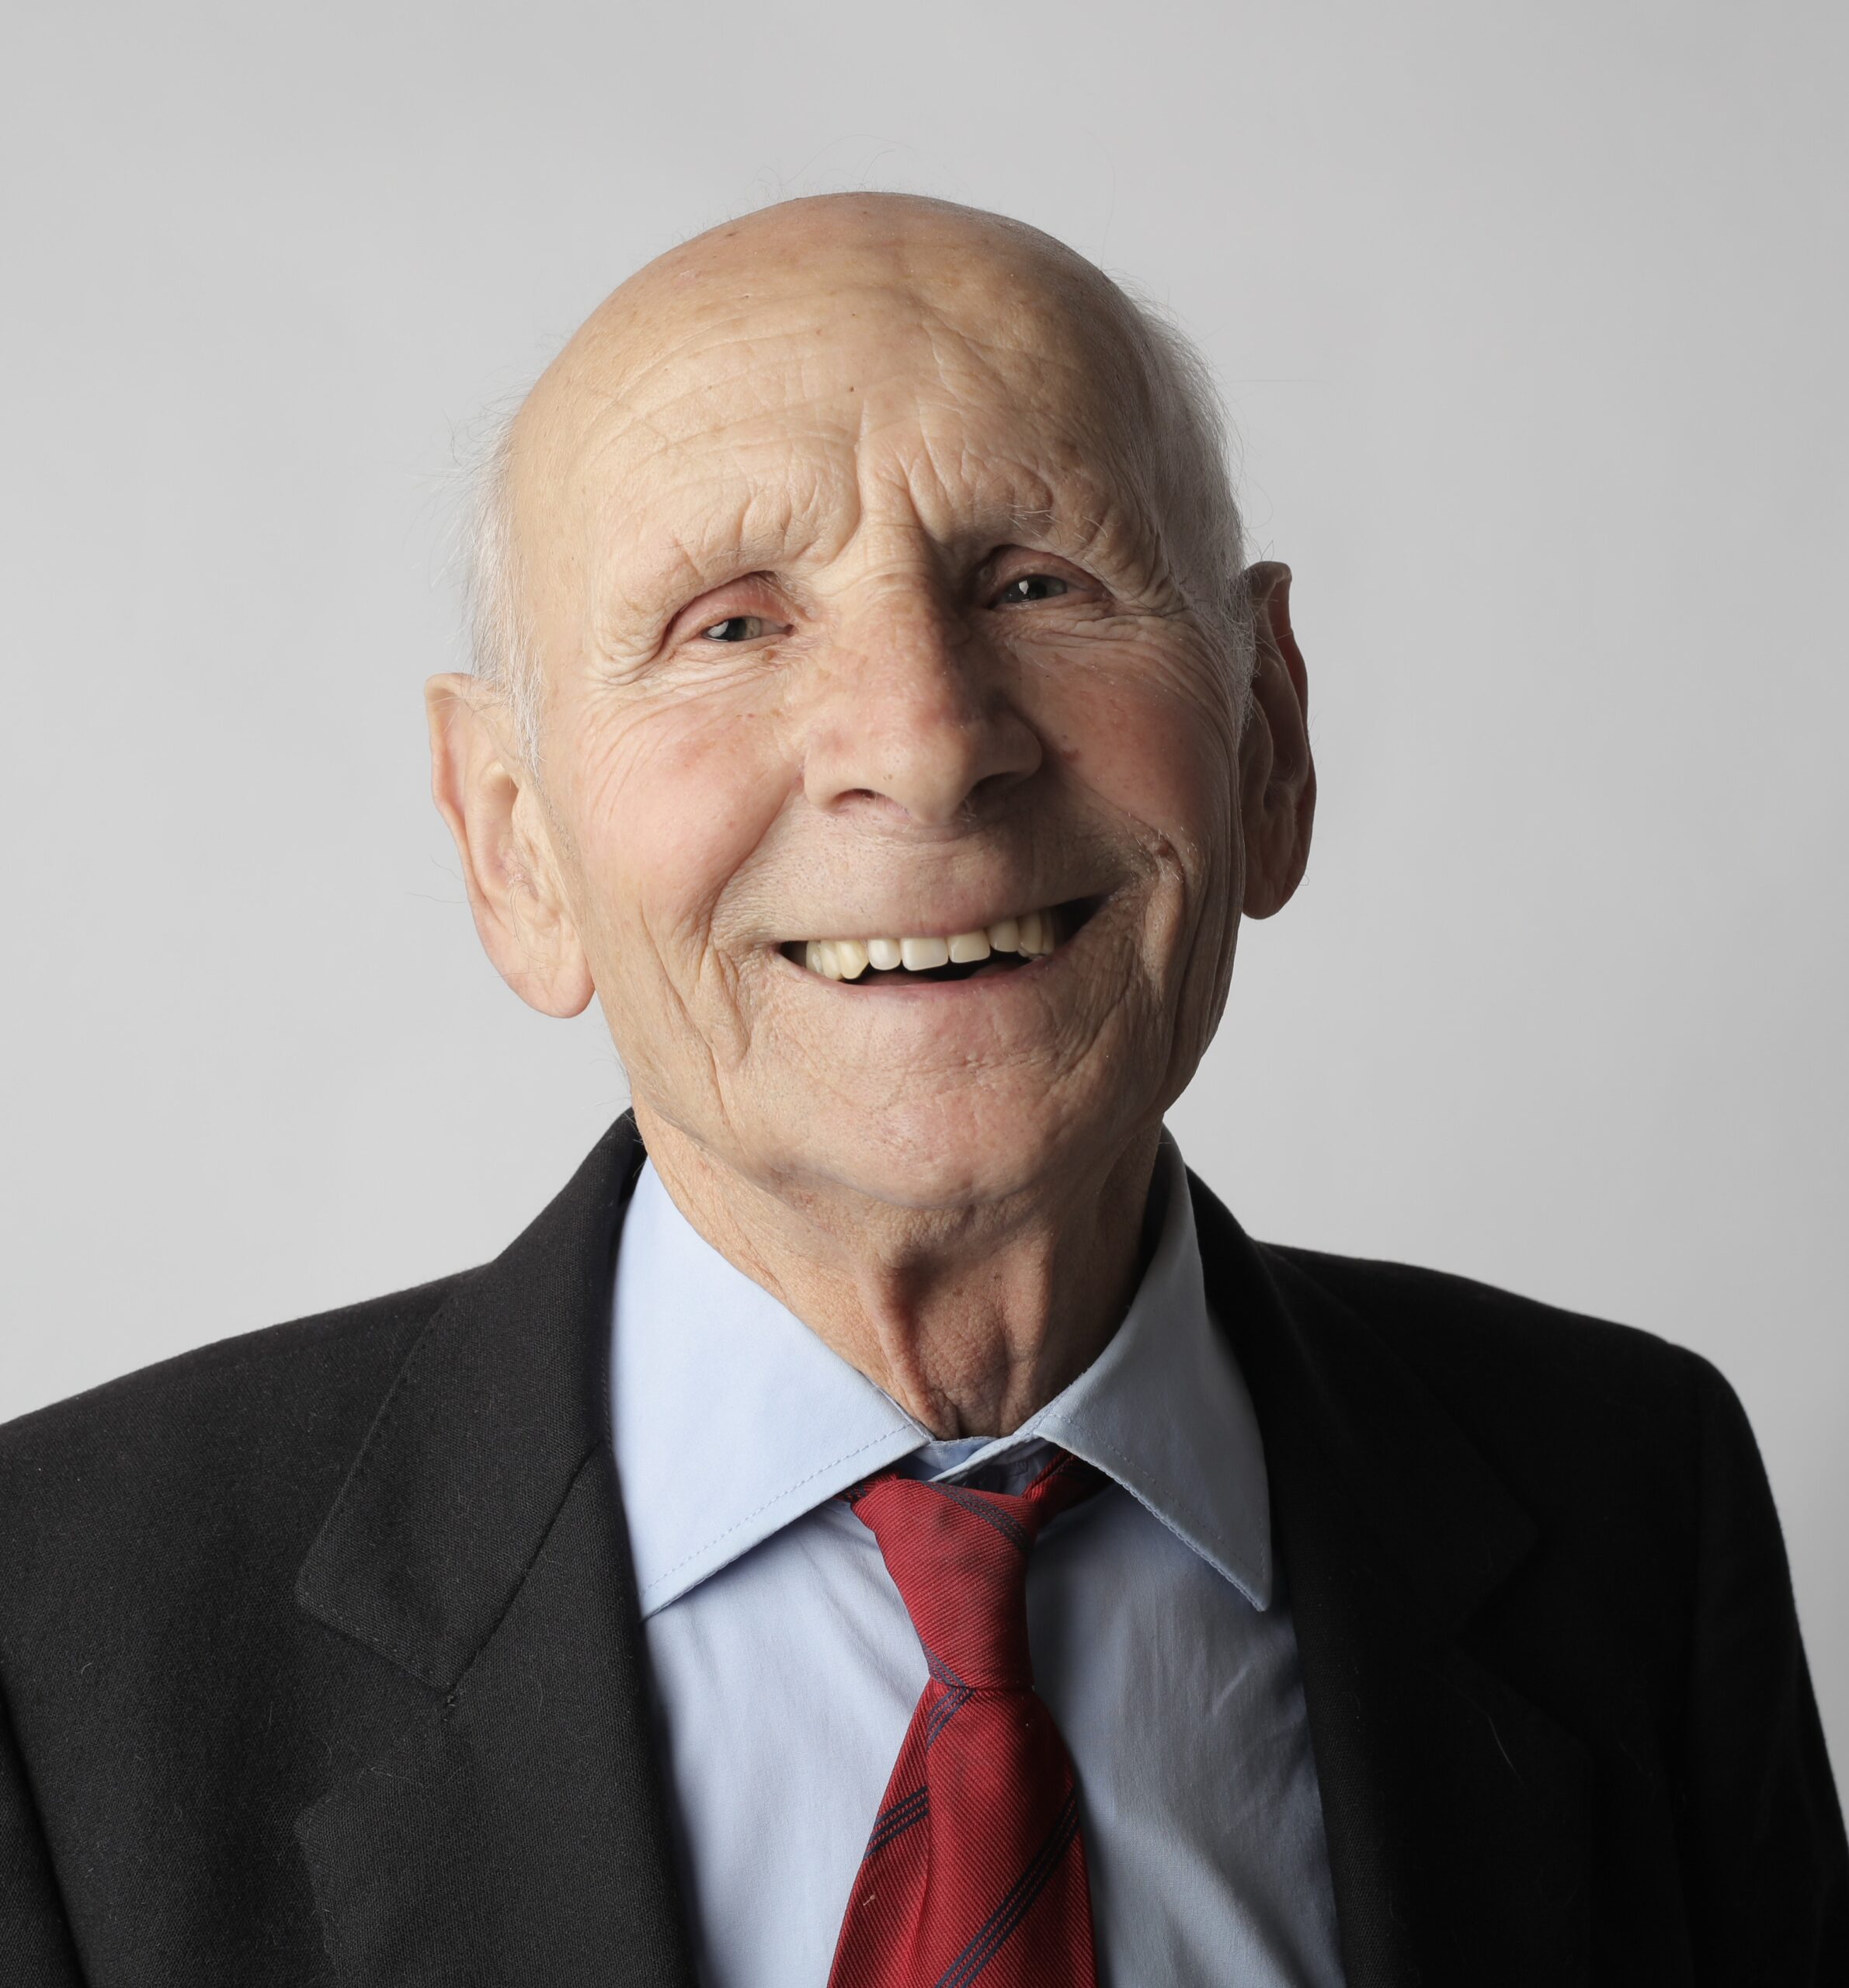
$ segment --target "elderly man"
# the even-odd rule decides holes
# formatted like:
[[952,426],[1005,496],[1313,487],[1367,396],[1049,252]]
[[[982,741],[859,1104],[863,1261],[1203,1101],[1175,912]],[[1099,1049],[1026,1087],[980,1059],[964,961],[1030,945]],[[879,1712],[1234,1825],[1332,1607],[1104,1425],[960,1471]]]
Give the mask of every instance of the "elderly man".
[[0,1440],[0,1972],[23,1984],[709,1984],[716,1988],[1339,1984],[1819,1983],[1849,1979],[1849,1870],[1770,1496],[1739,1406],[1713,1370],[1672,1346],[1434,1274],[1255,1245],[1183,1165],[1162,1126],[1222,1013],[1240,921],[1283,906],[1304,869],[1315,791],[1286,568],[1245,567],[1208,392],[1187,348],[1076,255],[1024,226],[935,203],[856,196],[786,204],[697,239],[645,269],[596,311],[529,397],[497,457],[484,516],[478,671],[429,686],[435,784],[488,954],[523,999],[561,1017],[602,1003],[634,1103],[535,1225],[485,1269],[196,1354],[14,1426]]

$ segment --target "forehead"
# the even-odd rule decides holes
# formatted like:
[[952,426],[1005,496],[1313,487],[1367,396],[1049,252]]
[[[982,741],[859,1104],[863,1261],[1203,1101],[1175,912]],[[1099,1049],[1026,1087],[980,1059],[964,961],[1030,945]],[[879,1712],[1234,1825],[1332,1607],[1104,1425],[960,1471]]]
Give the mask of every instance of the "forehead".
[[1146,392],[1128,336],[1078,274],[1013,269],[1001,257],[921,259],[890,252],[798,259],[784,269],[743,261],[679,270],[628,301],[619,292],[549,375],[527,496],[533,530],[600,548],[638,580],[654,568],[739,558],[749,565],[839,549],[870,512],[900,511],[940,539],[1011,533],[1023,524],[1096,529],[1107,513],[1140,509],[1149,440]]

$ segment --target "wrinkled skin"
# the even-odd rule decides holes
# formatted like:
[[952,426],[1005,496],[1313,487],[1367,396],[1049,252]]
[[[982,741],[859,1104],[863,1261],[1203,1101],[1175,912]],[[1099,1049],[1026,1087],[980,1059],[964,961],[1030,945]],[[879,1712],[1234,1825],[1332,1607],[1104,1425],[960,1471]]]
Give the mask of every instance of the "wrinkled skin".
[[[1291,895],[1307,852],[1314,787],[1284,568],[1252,569],[1260,644],[1249,707],[1206,601],[1217,570],[1166,483],[1161,419],[1109,287],[1069,251],[996,217],[893,196],[842,196],[776,207],[672,251],[607,299],[536,387],[514,429],[511,488],[523,607],[544,675],[537,763],[523,766],[506,705],[466,677],[429,686],[436,795],[456,836],[481,938],[504,977],[536,1008],[565,1016],[600,999],[656,1166],[696,1227],[929,1426],[944,1434],[1012,1428],[1096,1356],[1132,1291],[1160,1116],[1194,1072],[1223,1008],[1241,915],[1267,915]],[[1076,936],[1032,967],[947,985],[858,986],[821,979],[784,956],[787,942],[837,936],[948,933],[1074,899],[1092,909]]]

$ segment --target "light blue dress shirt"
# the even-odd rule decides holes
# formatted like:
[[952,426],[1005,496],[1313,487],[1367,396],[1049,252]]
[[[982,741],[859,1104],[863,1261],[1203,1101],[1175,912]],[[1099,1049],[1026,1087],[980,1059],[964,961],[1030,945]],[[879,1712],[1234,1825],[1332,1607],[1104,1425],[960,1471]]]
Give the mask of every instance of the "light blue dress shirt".
[[1167,1215],[1150,1265],[1124,1320],[1092,1366],[1009,1437],[940,1443],[699,1236],[645,1166],[624,1219],[616,1267],[612,1375],[614,1437],[697,1965],[705,1988],[822,1988],[864,1842],[927,1673],[921,1648],[871,1534],[835,1495],[882,1467],[1016,1489],[1056,1444],[1098,1467],[1110,1483],[1046,1529],[1031,1562],[1027,1603],[1035,1678],[1074,1760],[1093,1905],[1100,1988],[1340,1988],[1336,1920],[1295,1636],[1274,1579],[1266,1472],[1253,1408],[1228,1345],[1208,1313],[1191,1206],[1178,1152],[1165,1138]]

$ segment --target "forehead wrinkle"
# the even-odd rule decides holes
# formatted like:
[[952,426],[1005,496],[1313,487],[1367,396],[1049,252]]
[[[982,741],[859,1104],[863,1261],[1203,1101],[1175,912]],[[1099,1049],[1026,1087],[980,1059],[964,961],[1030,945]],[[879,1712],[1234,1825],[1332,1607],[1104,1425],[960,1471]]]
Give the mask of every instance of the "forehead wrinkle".
[[759,349],[750,362],[721,374],[701,375],[648,402],[626,396],[623,405],[631,411],[633,427],[645,428],[664,448],[694,447],[723,440],[771,415],[792,423],[805,418],[842,440],[850,439],[858,422],[860,396],[857,392],[852,411],[839,405],[846,396],[839,380],[818,377],[816,362],[833,356],[818,351],[799,352],[780,362]]
[[587,562],[606,614],[651,617],[726,579],[761,570],[797,583],[843,557],[871,526],[886,544],[894,533],[925,539],[939,552],[980,556],[999,543],[1030,542],[1086,563],[1103,546],[1138,579],[1149,568],[1148,528],[1139,506],[1096,471],[1076,448],[1060,448],[1048,462],[1014,433],[985,444],[961,420],[954,434],[941,436],[900,409],[876,422],[869,408],[863,445],[850,465],[770,439],[752,453],[775,457],[757,477],[728,454],[716,481],[695,454],[671,481],[626,479],[606,487],[586,513]]
[[701,513],[727,516],[755,506],[770,492],[785,492],[792,512],[822,509],[829,484],[846,493],[853,481],[849,464],[865,402],[857,395],[849,408],[841,408],[839,385],[805,377],[799,394],[779,390],[761,361],[739,375],[756,389],[743,406],[728,391],[734,382],[700,379],[653,406],[641,406],[627,397],[606,404],[620,419],[599,423],[604,432],[586,440],[572,477],[585,509],[604,519],[679,510],[704,539],[713,534],[691,522]]
[[[924,327],[934,345],[954,343],[1006,408],[999,425],[1015,461],[1042,492],[1037,502],[1014,506],[1021,523],[1065,523],[1072,509],[1055,502],[1058,495],[1076,489],[1086,508],[1081,537],[1087,547],[1117,537],[1139,540],[1163,536],[1163,524],[1147,470],[1150,437],[1140,429],[1127,429],[1121,414],[1127,398],[1100,392],[1099,354],[1073,339],[1072,325],[1056,321],[1040,339],[985,335],[939,320]],[[1010,314],[1013,325],[1044,331],[1048,318],[1039,299]],[[976,447],[966,420],[958,422],[954,440],[966,456]],[[948,405],[960,416],[969,412],[968,401],[952,394]],[[1020,433],[1023,419],[1044,416],[1029,436]],[[985,462],[993,461],[994,447],[985,440],[979,452]],[[1049,374],[1062,380],[1064,391],[1049,388]],[[934,455],[933,436],[926,429],[926,451]]]
[[[559,368],[561,394],[575,387],[607,402],[618,399],[665,439],[673,430],[690,436],[726,426],[769,405],[786,415],[801,406],[819,414],[842,395],[843,346],[860,344],[855,398],[892,388],[917,398],[931,374],[953,400],[986,388],[1011,398],[1057,371],[1087,388],[1111,367],[1091,324],[1078,311],[1056,310],[1011,277],[1012,295],[982,296],[976,280],[940,272],[935,283],[919,281],[909,269],[902,280],[856,279],[818,287],[812,280],[781,296],[747,291],[716,315],[707,300],[692,306],[696,320],[673,337],[652,328],[648,349],[639,360],[622,349],[634,342],[606,332],[591,351]],[[714,409],[714,400],[743,389],[742,408]],[[596,373],[617,375],[615,386],[592,383]],[[834,371],[820,383],[812,377],[818,362]],[[678,423],[672,417],[685,408],[693,419]],[[800,390],[789,393],[793,372]]]
[[[731,433],[750,416],[679,435],[665,433],[652,413],[626,406],[624,424],[586,452],[577,478],[582,527],[594,588],[613,605],[652,614],[676,591],[687,594],[746,571],[780,565],[824,530],[831,481],[851,498],[851,479],[832,474],[825,451],[791,451],[784,436]],[[636,449],[638,434],[657,442],[654,448]]]
[[[874,343],[881,377],[843,381],[841,344],[817,325],[812,293],[773,330],[760,321],[767,300],[748,291],[716,320],[711,311],[627,363],[613,383],[592,377],[616,356],[608,335],[563,370],[594,411],[579,415],[574,475],[593,563],[632,609],[645,586],[695,586],[721,572],[787,566],[822,540],[847,544],[886,485],[902,486],[920,523],[941,540],[1027,536],[1080,554],[1106,541],[1149,554],[1165,537],[1145,462],[1151,437],[1124,433],[1124,412],[1143,396],[1100,390],[1123,364],[1064,297],[972,295],[980,282],[953,282],[949,306],[918,283],[839,285],[832,301],[865,304],[867,343],[902,301],[908,336]],[[776,457],[766,476],[739,475],[739,456]],[[706,466],[718,457],[728,464],[720,493],[703,487]],[[652,521],[682,494],[698,498],[657,532]],[[753,530],[748,523],[781,489],[774,520]],[[837,510],[855,509],[831,532],[822,518],[832,495]],[[1043,415],[1037,433],[1021,434],[1022,411]],[[845,458],[839,479],[829,474],[827,458],[837,445]],[[642,558],[637,540],[653,538],[653,556]],[[784,432],[762,432],[768,415]],[[785,348],[766,363],[766,345]],[[1049,374],[1069,390],[1049,392]],[[650,527],[624,530],[631,516]],[[806,535],[793,528],[808,513]]]
[[885,451],[870,451],[860,473],[864,510],[874,512],[881,488],[902,488],[924,527],[940,544],[985,551],[997,543],[1034,543],[1084,563],[1103,550],[1140,576],[1148,565],[1153,527],[1139,482],[1117,473],[1114,464],[1101,470],[1075,440],[1048,447],[1037,436],[1022,436],[1012,415],[1005,417],[994,440],[985,440],[963,422],[941,437],[927,426],[893,437],[895,445]]
[[670,311],[617,327],[606,328],[566,347],[544,384],[565,401],[576,394],[640,403],[660,377],[697,365],[701,377],[711,379],[714,361],[735,351],[743,355],[734,373],[749,372],[756,363],[750,352],[791,329],[766,324],[761,307],[754,316],[743,308],[754,301],[748,292],[726,315],[718,316],[704,300],[684,311],[678,328]]
[[[714,347],[690,332],[635,372],[601,379],[579,358],[541,384],[514,425],[512,441],[513,527],[518,539],[540,519],[558,531],[561,498],[568,494],[588,527],[611,503],[653,506],[664,464],[677,456],[691,456],[687,474],[697,473],[700,456],[750,443],[746,430],[768,410],[768,390],[752,397],[757,405],[723,405],[742,382],[756,386],[767,370],[745,350],[757,342],[744,332]],[[672,366],[685,370],[697,347],[704,366],[679,391],[652,396],[638,390],[645,379],[673,377]],[[717,379],[703,367],[714,351],[729,346],[744,353],[743,361]],[[804,409],[821,426],[829,422],[828,394],[818,388]],[[779,410],[787,415],[794,411],[786,398]],[[676,422],[673,416],[684,409],[693,417]]]
[[755,484],[735,476],[718,489],[694,485],[693,499],[675,516],[659,504],[604,516],[604,525],[590,521],[592,584],[611,638],[622,616],[652,622],[701,593],[748,573],[763,572],[787,578],[820,554],[825,558],[850,536],[857,520],[857,500],[850,484],[831,494],[818,474],[805,485],[789,478]]
[[[692,436],[714,425],[705,415],[705,403],[717,396],[747,388],[746,405],[768,400],[788,379],[792,361],[805,384],[798,399],[818,407],[842,392],[839,377],[812,388],[807,382],[817,362],[838,366],[850,327],[897,316],[908,331],[920,329],[933,308],[923,294],[907,287],[862,282],[817,287],[810,283],[784,297],[746,291],[716,316],[709,303],[692,306],[693,321],[671,338],[651,328],[646,352],[638,360],[623,351],[624,339],[606,334],[590,352],[560,367],[558,386],[561,398],[582,390],[595,398],[617,398],[638,409],[652,404],[655,423],[665,433],[673,425],[665,418],[676,408],[693,406],[701,416],[683,431]],[[898,342],[889,336],[871,343],[876,363],[885,360]]]
[[[1080,364],[1044,353],[1026,382],[1009,375],[1027,349],[974,335],[967,328],[928,321],[920,325],[930,353],[930,375],[893,378],[864,394],[859,439],[862,484],[884,457],[891,458],[887,473],[920,488],[927,480],[947,505],[958,491],[978,498],[985,485],[999,489],[985,508],[1019,521],[1048,521],[1059,514],[1061,499],[1076,489],[1090,509],[1110,509],[1107,492],[1131,477],[1131,466],[1109,419],[1089,424],[1084,419],[1093,381]],[[1072,394],[1048,394],[1044,377],[1048,370],[1064,374],[1077,391]]]

